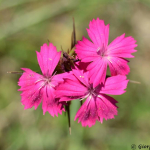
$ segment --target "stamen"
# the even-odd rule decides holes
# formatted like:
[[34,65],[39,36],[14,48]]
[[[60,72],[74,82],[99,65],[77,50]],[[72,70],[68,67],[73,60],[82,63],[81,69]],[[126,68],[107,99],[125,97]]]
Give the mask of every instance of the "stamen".
[[90,95],[88,100],[87,107],[89,103],[92,98],[92,95]]
[[97,97],[102,98],[100,95],[97,95]]
[[45,81],[39,88],[38,90],[42,89],[45,85]]
[[97,52],[99,52],[100,48],[101,47],[98,47]]
[[44,78],[40,79],[39,79],[34,83],[37,83],[44,80]]
[[81,101],[87,98],[90,94],[89,92],[87,95],[86,95],[82,98],[79,100]]
[[50,78],[51,81],[55,75],[56,75],[57,71],[56,70]]
[[53,76],[56,75],[57,71],[55,71],[53,75]]

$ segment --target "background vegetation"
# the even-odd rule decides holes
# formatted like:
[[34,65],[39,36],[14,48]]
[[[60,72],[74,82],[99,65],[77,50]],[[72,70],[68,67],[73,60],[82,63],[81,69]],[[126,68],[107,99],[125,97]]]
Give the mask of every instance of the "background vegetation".
[[[150,130],[150,71],[149,67],[150,63],[150,0],[62,0],[0,0],[0,149],[3,150],[101,150],[124,150],[131,149],[131,144],[150,144],[150,138],[149,134]],[[118,106],[118,115],[112,120],[104,121],[103,124],[97,122],[96,125],[90,128],[84,128],[73,119],[79,107],[79,101],[74,101],[71,110],[72,135],[70,137],[68,130],[67,118],[64,114],[54,118],[47,113],[43,116],[41,104],[36,111],[32,108],[25,111],[20,102],[20,92],[17,91],[19,87],[17,84],[20,75],[7,74],[7,71],[18,71],[23,67],[30,68],[33,70],[39,70],[35,50],[39,51],[41,45],[49,40],[60,50],[62,46],[66,51],[70,46],[70,38],[72,30],[72,17],[75,18],[77,36],[77,40],[81,39],[83,35],[88,38],[86,30],[88,27],[89,21],[98,17],[104,20],[106,24],[110,24],[110,41],[124,33],[128,36],[132,36],[137,40],[138,48],[134,59],[130,59],[130,64],[131,71],[128,77],[129,79],[141,82],[141,84],[128,83],[127,92],[123,95],[114,97],[119,101]]]

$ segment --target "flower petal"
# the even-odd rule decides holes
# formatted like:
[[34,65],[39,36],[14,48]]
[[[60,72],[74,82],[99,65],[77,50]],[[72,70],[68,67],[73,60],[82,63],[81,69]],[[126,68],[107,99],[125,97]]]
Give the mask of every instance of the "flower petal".
[[89,29],[87,29],[88,34],[91,39],[93,42],[97,47],[98,49],[98,47],[102,47],[104,44],[105,49],[106,48],[108,43],[109,29],[109,25],[106,25],[105,27],[104,21],[99,19],[98,17],[96,20],[94,19],[90,22],[89,27]]
[[55,88],[58,84],[63,82],[64,81],[64,77],[65,79],[68,75],[69,77],[69,73],[65,72],[67,73],[63,73],[59,74],[53,76],[50,83],[53,85],[54,85]]
[[127,86],[127,84],[129,80],[126,80],[126,76],[121,75],[117,75],[117,76],[110,77],[106,79],[106,81],[104,85],[101,89],[100,93],[109,94],[116,95],[120,95],[124,93],[125,92],[124,90]]
[[78,80],[86,86],[89,87],[89,72],[83,72],[83,70],[77,70],[73,69],[72,71],[74,75],[75,75]]
[[56,47],[52,45],[54,44],[50,43],[49,46],[47,44],[43,44],[43,46],[41,46],[41,51],[39,52],[37,52],[37,56],[38,62],[44,76],[48,77],[51,76],[55,68],[59,61],[61,54],[61,52],[57,52]]
[[70,75],[69,79],[65,79],[64,83],[58,85],[58,87],[56,87],[56,97],[60,98],[63,97],[70,97],[70,99],[71,99],[77,96],[77,97],[82,96],[80,97],[84,96],[87,91],[87,88],[82,84],[81,83],[74,75]]
[[[22,104],[26,107],[23,109],[27,109],[30,108],[34,106],[35,108],[36,109],[41,102],[42,96],[41,88],[42,88],[43,83],[42,78],[44,77],[36,73],[31,70],[26,68],[23,68],[21,69],[25,71],[22,76],[21,76],[19,80],[18,85],[22,87],[18,90],[21,91],[22,91],[21,98],[21,100]],[[37,82],[38,81],[40,82]]]
[[99,117],[98,121],[99,120],[102,124],[103,123],[103,119],[105,119],[105,120],[114,118],[114,115],[117,115],[117,106],[115,105],[117,102],[116,100],[109,96],[105,95],[102,95],[101,93],[100,98],[98,97],[96,98],[97,114]]
[[134,56],[130,54],[136,52],[136,50],[134,48],[138,45],[134,43],[136,43],[136,41],[131,36],[129,37],[125,37],[125,34],[124,34],[120,36],[115,39],[115,40],[110,43],[107,49],[107,55],[110,56],[117,57],[130,58],[134,57]]
[[98,119],[97,110],[96,104],[94,99],[91,97],[92,98],[88,97],[87,99],[82,105],[76,114],[74,121],[75,120],[78,118],[78,124],[80,121],[83,127],[88,126],[90,127],[95,124],[96,120]]
[[84,103],[80,108],[77,113],[74,120],[76,120],[78,117],[78,123],[81,122],[82,126],[86,126],[88,125],[90,127],[95,124],[96,120],[97,120],[102,123],[104,118],[105,120],[114,118],[114,115],[117,115],[117,107],[116,105],[117,101],[111,97],[110,97],[106,95],[101,94],[100,97],[88,97],[86,101]]
[[127,66],[128,60],[121,58],[117,57],[119,58],[115,57],[109,57],[108,60],[108,62],[111,74],[113,76],[120,74],[121,75],[127,75],[130,71],[130,69],[128,65]]
[[103,59],[98,59],[98,60],[91,63],[87,68],[88,71],[89,69],[90,82],[93,83],[93,87],[95,87],[102,82],[103,83],[104,83],[106,75],[107,67],[107,60]]
[[78,43],[74,46],[76,47],[75,51],[77,54],[79,58],[80,59],[84,62],[89,62],[93,61],[99,57],[97,53],[96,54],[97,47],[91,42],[87,39],[83,37],[82,41],[78,41]]
[[43,113],[44,115],[47,110],[54,118],[55,115],[58,116],[58,113],[61,114],[63,113],[61,112],[66,110],[63,108],[63,104],[61,102],[60,103],[58,98],[55,98],[55,90],[51,87],[48,85],[44,87],[43,90],[43,101],[42,105]]

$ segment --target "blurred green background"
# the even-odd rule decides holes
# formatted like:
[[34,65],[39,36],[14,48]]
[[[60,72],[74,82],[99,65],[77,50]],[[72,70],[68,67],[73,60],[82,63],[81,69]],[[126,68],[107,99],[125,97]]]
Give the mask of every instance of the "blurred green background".
[[[150,0],[62,0],[1,0],[0,3],[0,150],[102,150],[130,150],[133,143],[137,145],[142,144],[150,145],[150,66]],[[19,76],[21,75],[7,74],[7,71],[20,71],[21,66],[35,70],[39,70],[35,50],[39,51],[42,44],[47,43],[48,39],[60,50],[62,46],[66,51],[70,46],[70,40],[72,29],[72,17],[75,17],[77,40],[81,39],[83,35],[88,38],[86,30],[88,27],[89,21],[98,17],[104,20],[106,24],[110,24],[110,34],[109,41],[110,41],[124,33],[128,36],[133,36],[137,41],[138,46],[135,54],[135,58],[130,60],[129,64],[131,71],[128,77],[129,79],[141,82],[141,84],[137,84],[129,83],[126,93],[120,96],[115,96],[116,100],[118,100],[118,116],[111,120],[105,121],[102,124],[98,122],[90,128],[84,128],[73,119],[79,107],[79,102],[74,100],[71,110],[72,135],[69,135],[68,129],[67,118],[64,114],[54,118],[47,113],[44,116],[40,105],[36,111],[32,108],[25,111],[20,102],[20,92],[17,91],[19,87],[17,84]]]

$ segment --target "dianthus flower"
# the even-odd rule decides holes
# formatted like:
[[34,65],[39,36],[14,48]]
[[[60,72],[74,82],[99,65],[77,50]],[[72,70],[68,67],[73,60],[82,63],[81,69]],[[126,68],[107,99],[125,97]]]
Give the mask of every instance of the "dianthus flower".
[[89,25],[89,29],[87,29],[88,34],[92,42],[87,39],[83,37],[82,41],[77,42],[75,52],[76,52],[79,59],[83,62],[91,62],[87,68],[89,72],[90,80],[91,83],[93,83],[93,87],[96,87],[100,82],[104,83],[106,75],[107,67],[108,64],[109,66],[112,77],[119,74],[122,75],[127,75],[130,71],[130,69],[127,63],[129,61],[123,58],[130,58],[134,57],[134,56],[130,54],[137,51],[134,48],[138,45],[134,44],[137,42],[130,36],[131,37],[125,37],[125,34],[122,35],[118,37],[114,40],[108,45],[109,29],[109,25],[105,26],[104,21],[97,18],[97,20],[92,20]]
[[63,81],[62,74],[55,75],[55,72],[53,75],[53,72],[55,68],[59,61],[61,54],[61,52],[57,52],[55,45],[54,47],[50,42],[49,46],[46,44],[45,43],[42,47],[41,45],[41,51],[39,52],[37,52],[37,57],[39,65],[41,69],[43,75],[41,75],[31,70],[26,68],[22,68],[23,71],[25,71],[21,77],[20,78],[18,84],[18,85],[22,87],[18,90],[21,91],[22,91],[21,97],[21,101],[24,106],[25,106],[24,109],[27,109],[32,107],[34,106],[36,110],[38,106],[42,101],[42,105],[43,113],[44,115],[47,110],[54,118],[54,115],[58,116],[58,113],[62,114],[62,110],[64,110],[63,105],[64,104],[60,103],[58,98],[55,98],[55,88],[59,83]]
[[64,83],[59,84],[56,89],[56,94],[59,99],[60,97],[60,101],[68,101],[81,98],[81,100],[86,99],[82,106],[81,107],[78,111],[75,117],[75,121],[78,117],[78,123],[81,122],[82,126],[86,126],[88,125],[90,127],[95,124],[96,120],[102,123],[104,118],[105,120],[114,118],[114,115],[117,115],[117,107],[116,105],[117,101],[113,98],[105,94],[107,94],[118,95],[123,94],[128,82],[128,80],[126,80],[126,76],[122,75],[112,76],[114,77],[109,77],[105,80],[104,84],[99,84],[98,86],[94,87],[92,86],[94,85],[89,82],[89,72],[83,72],[83,70],[79,70],[73,69],[72,71],[68,77],[64,79]]

